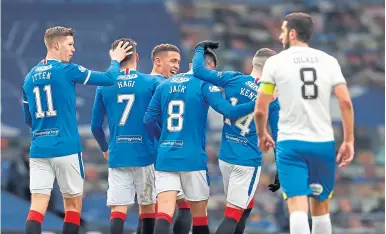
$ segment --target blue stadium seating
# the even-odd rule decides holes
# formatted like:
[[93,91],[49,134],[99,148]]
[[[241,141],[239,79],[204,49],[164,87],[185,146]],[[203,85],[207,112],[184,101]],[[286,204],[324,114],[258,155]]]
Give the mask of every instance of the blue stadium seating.
[[[76,50],[73,61],[93,70],[105,70],[109,64],[109,57],[108,52],[112,42],[121,37],[131,37],[138,42],[137,50],[140,55],[139,70],[150,73],[152,64],[150,56],[152,48],[156,45],[162,43],[172,43],[179,46],[179,32],[178,27],[166,10],[164,3],[136,4],[76,4],[76,8],[73,4],[53,4],[37,3],[29,4],[25,3],[21,4],[16,1],[2,3],[2,14],[3,26],[1,30],[2,34],[2,75],[2,118],[4,124],[20,130],[23,135],[29,135],[28,128],[23,124],[22,113],[20,102],[21,89],[25,74],[44,57],[46,52],[43,39],[46,28],[57,25],[72,27],[76,31],[75,44]],[[78,94],[83,100],[84,104],[78,106],[79,124],[89,124],[95,87],[78,87]],[[143,14],[149,9],[157,9],[148,14]]]

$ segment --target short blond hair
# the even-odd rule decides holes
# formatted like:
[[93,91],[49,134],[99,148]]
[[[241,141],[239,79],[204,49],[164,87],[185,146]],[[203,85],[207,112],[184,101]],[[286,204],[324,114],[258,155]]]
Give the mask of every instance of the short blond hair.
[[47,47],[51,47],[51,44],[54,39],[58,37],[74,36],[75,34],[74,30],[72,28],[68,28],[60,26],[57,26],[49,28],[45,31],[44,41]]

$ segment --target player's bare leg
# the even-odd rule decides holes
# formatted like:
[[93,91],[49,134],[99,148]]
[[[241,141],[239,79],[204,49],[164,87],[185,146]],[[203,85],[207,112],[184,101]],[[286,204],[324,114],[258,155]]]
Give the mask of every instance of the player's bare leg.
[[216,234],[234,234],[236,227],[242,216],[244,211],[245,210],[240,207],[236,206],[228,202],[227,202],[224,215],[225,216],[222,222],[218,228],[216,232]]
[[141,233],[144,234],[153,234],[154,232],[155,219],[156,217],[155,204],[152,204],[148,205],[140,205],[139,209],[142,226],[141,229]]
[[193,223],[193,228],[192,233],[195,234],[210,234],[209,230],[207,212],[207,206],[208,200],[205,200],[201,201],[189,201],[192,215]]
[[332,232],[331,222],[329,212],[329,199],[321,201],[314,198],[309,198],[310,204],[310,209],[312,217],[312,234],[331,234]]
[[240,220],[237,224],[236,229],[234,232],[234,234],[243,234],[245,229],[246,223],[254,206],[254,199],[253,197],[251,201],[248,205],[247,209],[244,210]]
[[65,216],[63,225],[62,234],[75,234],[79,233],[80,221],[80,217],[82,206],[82,200],[83,196],[81,195],[77,195],[79,196],[70,197],[64,196],[64,204]]
[[187,234],[190,232],[192,224],[192,217],[189,204],[182,196],[181,198],[177,197],[177,201],[178,212],[177,217],[174,224],[173,231],[174,234]]
[[42,232],[41,227],[48,205],[50,199],[50,195],[44,194],[32,193],[31,196],[31,205],[29,213],[27,219],[25,228],[26,232],[26,234],[39,234]]
[[176,205],[176,200],[178,191],[166,191],[158,194],[157,197],[158,211],[154,229],[154,233],[161,234],[168,234],[170,229],[170,224],[171,224]]
[[290,233],[293,234],[310,234],[309,224],[308,219],[308,201],[307,196],[297,196],[289,198],[288,197],[287,203],[289,211],[290,217]]

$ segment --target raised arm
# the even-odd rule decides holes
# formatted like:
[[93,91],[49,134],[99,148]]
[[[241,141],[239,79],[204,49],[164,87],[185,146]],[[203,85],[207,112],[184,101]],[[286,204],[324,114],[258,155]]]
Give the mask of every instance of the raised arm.
[[254,105],[253,101],[247,103],[234,106],[229,102],[222,96],[221,91],[218,87],[207,83],[205,83],[202,87],[202,94],[204,98],[205,101],[216,111],[224,116],[229,119],[234,120],[240,117],[242,117],[249,114],[253,112]]
[[205,64],[204,49],[205,48],[201,46],[197,46],[195,50],[195,51],[192,63],[193,71],[194,76],[202,80],[207,82],[212,83],[218,86],[223,87],[236,75],[241,73],[230,71],[218,72],[218,71],[207,68]]
[[111,61],[110,67],[104,72],[92,71],[87,69],[82,66],[74,64],[68,64],[64,67],[65,71],[69,73],[69,76],[73,82],[78,83],[80,83],[86,85],[90,85],[109,86],[114,84],[115,79],[119,72],[120,64],[119,62],[114,60],[115,61]]
[[116,77],[119,72],[120,66],[120,62],[127,56],[134,52],[129,50],[133,47],[129,46],[129,42],[124,43],[121,41],[115,49],[110,51],[111,63],[109,68],[105,72],[91,71],[79,65],[73,64],[68,64],[64,67],[65,71],[69,73],[70,78],[73,82],[80,83],[86,85],[90,85],[109,86],[113,85]]

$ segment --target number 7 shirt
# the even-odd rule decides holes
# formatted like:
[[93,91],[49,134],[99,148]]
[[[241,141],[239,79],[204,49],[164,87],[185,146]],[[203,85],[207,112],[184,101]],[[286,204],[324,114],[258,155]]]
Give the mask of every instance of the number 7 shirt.
[[[154,140],[146,133],[143,121],[143,116],[160,81],[154,76],[142,73],[132,69],[131,70],[125,69],[116,77],[115,84],[109,87],[98,87],[96,91],[95,99],[92,113],[91,130],[102,151],[105,152],[109,149],[109,154],[108,163],[110,168],[125,167],[142,167],[155,163],[155,151]],[[107,115],[110,136],[108,145],[103,128],[103,124],[105,115]]]

